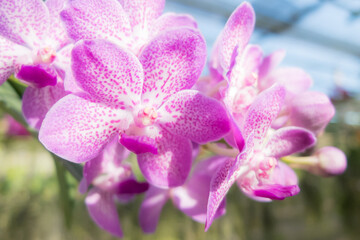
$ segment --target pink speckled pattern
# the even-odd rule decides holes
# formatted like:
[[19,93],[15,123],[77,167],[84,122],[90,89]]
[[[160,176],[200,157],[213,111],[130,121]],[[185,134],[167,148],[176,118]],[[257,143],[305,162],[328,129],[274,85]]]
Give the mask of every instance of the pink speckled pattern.
[[156,155],[150,153],[138,154],[138,160],[139,166],[146,180],[156,187],[165,188],[173,187],[182,185],[185,181],[190,171],[192,162],[192,146],[190,140],[183,137],[174,135],[163,129],[155,139],[158,147],[158,154]]
[[129,52],[120,48],[116,45],[104,40],[84,40],[75,45],[72,52],[72,68],[74,76],[79,86],[94,97],[103,102],[118,108],[121,106],[132,106],[140,103],[140,97],[144,75],[143,70],[136,56]]
[[[223,201],[227,193],[232,185],[235,181],[237,176],[238,171],[234,172],[230,175],[230,169],[233,167],[236,160],[232,158],[227,158],[221,167],[215,173],[211,180],[209,197],[207,205],[207,214],[205,226],[205,232],[209,229],[215,217],[219,207]],[[237,158],[238,158],[240,162],[246,159],[248,155],[246,148]]]
[[26,46],[30,48],[39,47],[39,44],[46,40],[49,28],[49,12],[44,2],[40,0],[15,0],[11,1],[5,0],[0,0],[0,35],[7,38],[15,43]]
[[85,201],[89,214],[96,224],[113,235],[117,237],[122,237],[123,235],[121,228],[116,206],[113,198],[113,194],[102,191],[96,188],[91,189],[86,198]]
[[55,87],[50,86],[42,88],[36,88],[30,87],[26,88],[22,98],[22,108],[23,114],[28,124],[34,129],[39,130],[41,126],[43,120],[46,114],[49,110],[56,102],[67,94],[64,89],[63,85],[60,81]]
[[160,125],[164,128],[176,135],[179,135],[188,138],[193,141],[199,143],[204,143],[211,141],[218,140],[220,136],[222,136],[230,130],[229,122],[226,111],[218,101],[208,97],[194,90],[183,90],[171,96],[163,105],[159,110],[161,117],[159,120]]
[[152,26],[153,23],[161,14],[165,5],[165,0],[151,0],[153,1],[145,0],[121,0],[124,9],[129,17],[129,20],[132,28],[139,27],[142,29],[146,29],[148,26]]
[[219,55],[220,65],[224,70],[229,69],[231,61],[231,57],[236,46],[238,47],[238,51],[241,53],[249,41],[253,31],[255,23],[255,15],[254,11],[252,7],[248,2],[244,2],[235,10],[229,18],[223,30],[219,36],[217,43],[219,47],[218,51]]
[[95,38],[105,39],[119,43],[123,46],[127,46],[129,43],[129,37],[131,34],[131,27],[126,13],[120,3],[116,0],[69,0],[64,10],[60,14],[65,25],[70,38],[76,41],[83,39],[97,39]]
[[52,39],[54,39],[57,44],[57,45],[53,47],[56,49],[60,49],[67,45],[69,43],[69,39],[66,32],[65,28],[60,18],[60,13],[63,9],[67,1],[68,0],[47,0],[45,3],[49,11],[50,22],[49,31],[50,29],[49,34]]
[[166,13],[162,15],[152,24],[150,32],[152,38],[153,37],[154,37],[163,31],[169,30],[173,28],[186,27],[197,29],[197,24],[195,20],[191,15],[183,14],[170,13]]
[[255,45],[249,45],[244,48],[244,53],[240,55],[236,55],[234,61],[235,62],[231,64],[229,78],[230,85],[233,85],[239,87],[247,86],[255,84],[257,80],[258,69],[262,61],[263,54],[262,50],[259,46]]
[[282,86],[278,85],[274,85],[274,86],[259,94],[249,109],[247,113],[243,129],[244,138],[248,137],[250,133],[254,132],[255,146],[261,146],[262,142],[263,142],[267,132],[270,127],[272,122],[276,118],[279,113],[285,97],[285,90]]
[[287,156],[296,153],[301,152],[308,148],[312,146],[316,143],[316,137],[309,131],[303,128],[295,127],[285,127],[275,131],[272,135],[265,148],[264,151],[267,156],[271,156],[277,158]]
[[145,102],[150,101],[152,105],[159,106],[171,95],[181,90],[191,88],[199,77],[205,64],[206,56],[206,47],[204,39],[198,31],[187,28],[180,28],[164,32],[151,41],[143,51],[139,58],[143,66],[145,75],[143,90],[142,101]]
[[86,95],[78,96],[70,94],[59,101],[51,108],[43,122],[39,134],[39,139],[46,147],[50,151],[65,159],[75,162],[85,162],[97,156],[111,137],[121,129],[125,129],[129,126],[126,118],[127,112],[107,106]]
[[19,56],[22,54],[30,54],[31,50],[27,48],[20,45],[16,44],[5,38],[0,36],[0,85],[6,81],[9,76],[13,74],[17,65]]

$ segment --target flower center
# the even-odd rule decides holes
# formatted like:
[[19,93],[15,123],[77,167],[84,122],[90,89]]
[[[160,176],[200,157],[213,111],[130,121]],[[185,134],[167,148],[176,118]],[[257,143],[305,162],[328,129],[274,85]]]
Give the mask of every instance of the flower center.
[[42,63],[51,63],[55,60],[56,56],[56,52],[53,48],[49,47],[46,47],[39,49],[36,54],[35,61],[33,62]]
[[139,111],[137,116],[135,120],[137,126],[139,127],[143,127],[151,125],[154,123],[158,116],[157,112],[156,111],[153,107],[145,107],[145,108]]

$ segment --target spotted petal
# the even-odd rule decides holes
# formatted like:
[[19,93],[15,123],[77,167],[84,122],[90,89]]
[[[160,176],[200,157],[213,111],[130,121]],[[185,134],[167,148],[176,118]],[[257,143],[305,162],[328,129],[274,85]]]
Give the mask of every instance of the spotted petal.
[[44,2],[39,0],[15,0],[11,1],[5,0],[0,0],[0,35],[18,44],[33,48],[41,46],[45,41],[48,34],[49,19],[49,13],[47,8]]
[[271,137],[271,138],[267,144],[265,150],[265,155],[273,157],[278,158],[293,154],[299,152],[301,152],[314,145],[316,141],[316,137],[309,131],[305,129],[297,127],[285,127],[276,131]]
[[143,71],[141,66],[135,55],[125,50],[121,49],[114,44],[104,40],[84,40],[75,45],[72,52],[72,70],[75,78],[80,87],[99,100],[113,106],[130,106],[139,103],[143,80]]
[[22,102],[22,110],[25,118],[28,124],[33,128],[39,130],[41,126],[43,120],[46,114],[53,105],[59,100],[66,95],[67,95],[62,84],[58,83],[57,85],[53,87],[51,86],[42,88],[38,88],[28,87],[25,91],[23,95]]
[[255,23],[255,15],[254,11],[252,7],[248,2],[244,2],[232,13],[227,22],[223,30],[219,36],[217,42],[218,47],[219,47],[217,51],[219,55],[219,59],[222,69],[227,70],[229,69],[231,61],[231,57],[236,46],[238,46],[239,52],[241,53],[249,41],[253,31]]
[[163,32],[150,42],[141,54],[139,58],[144,68],[145,76],[142,99],[144,103],[150,102],[154,106],[160,106],[165,99],[171,95],[181,90],[191,88],[199,77],[204,66],[206,57],[206,48],[204,40],[200,33],[195,30],[187,28],[180,28]]
[[152,25],[152,24],[161,14],[165,5],[165,0],[154,0],[150,1],[146,0],[122,0],[122,4],[124,9],[128,15],[132,28],[146,29]]
[[77,95],[70,94],[59,101],[53,106],[47,114],[42,124],[39,135],[39,139],[48,150],[65,159],[74,162],[85,162],[97,156],[115,133],[128,127],[127,112],[109,107],[97,101],[86,95]]
[[126,13],[120,3],[116,0],[70,0],[65,8],[60,15],[66,27],[69,37],[76,41],[83,39],[106,39],[126,47],[130,41],[131,29],[127,14]]
[[249,109],[246,115],[243,129],[243,133],[245,140],[250,134],[250,133],[254,132],[254,136],[255,146],[260,146],[264,139],[270,126],[273,121],[277,116],[280,110],[285,96],[285,92],[284,88],[279,85],[274,85],[274,86],[258,95],[258,96],[252,104]]
[[67,44],[68,44],[70,39],[68,37],[64,26],[60,18],[60,13],[62,9],[63,11],[64,5],[65,7],[66,0],[47,0],[45,3],[49,11],[50,19],[50,30],[51,28],[50,34],[51,38],[53,38],[55,44],[54,49],[59,49],[63,47]]
[[168,99],[158,111],[162,119],[159,119],[161,126],[170,131],[171,133],[188,138],[194,142],[203,143],[210,141],[217,140],[224,136],[230,129],[230,123],[226,111],[221,104],[217,100],[207,97],[195,90],[183,90],[172,96]]
[[108,193],[102,192],[96,188],[92,188],[89,193],[85,200],[86,205],[89,213],[94,222],[103,229],[117,237],[122,237],[123,233],[121,229],[118,215],[116,206],[112,194]]
[[18,60],[20,55],[26,55],[31,53],[31,50],[27,48],[20,45],[14,43],[7,39],[0,36],[0,85],[4,83],[15,71],[18,64]]
[[146,153],[137,155],[139,166],[144,176],[149,183],[157,187],[164,188],[176,187],[182,185],[185,181],[191,169],[192,157],[192,146],[190,140],[183,137],[174,135],[163,129],[155,139],[157,144],[158,154]]

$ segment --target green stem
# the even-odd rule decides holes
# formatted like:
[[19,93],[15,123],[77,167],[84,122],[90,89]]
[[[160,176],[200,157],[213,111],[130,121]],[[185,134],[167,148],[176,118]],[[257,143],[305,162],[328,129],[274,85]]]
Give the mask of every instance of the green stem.
[[53,155],[54,163],[55,165],[57,178],[59,186],[59,191],[60,203],[63,211],[65,223],[68,229],[69,228],[71,227],[72,215],[73,205],[73,201],[70,196],[70,187],[68,182],[66,178],[66,172],[64,166],[60,163],[62,162],[58,161],[57,157]]

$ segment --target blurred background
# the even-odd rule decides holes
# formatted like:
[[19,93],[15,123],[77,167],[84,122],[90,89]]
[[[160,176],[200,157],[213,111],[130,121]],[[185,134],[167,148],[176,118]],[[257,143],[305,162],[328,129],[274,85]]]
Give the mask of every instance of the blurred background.
[[[144,235],[139,227],[137,218],[141,197],[129,204],[119,206],[120,218],[126,239],[280,239],[322,239],[333,240],[359,239],[360,231],[360,0],[256,0],[251,1],[257,16],[256,28],[251,43],[260,45],[267,54],[279,49],[284,49],[288,52],[282,66],[297,66],[303,68],[313,77],[314,83],[313,89],[329,95],[338,111],[319,141],[318,146],[333,145],[343,150],[348,158],[348,169],[343,175],[331,178],[321,178],[301,171],[297,172],[300,180],[301,193],[295,197],[270,203],[258,203],[248,199],[234,186],[227,197],[227,215],[215,221],[208,233],[203,233],[204,225],[192,221],[172,206],[171,201],[166,205],[161,217],[157,232],[152,235]],[[2,119],[0,123],[0,240],[29,240],[42,239],[51,240],[74,239],[115,239],[97,227],[90,219],[83,202],[85,197],[77,192],[77,181],[69,174],[65,172],[59,180],[56,174],[62,166],[55,166],[51,157],[37,141],[30,136],[24,136],[22,130],[12,127],[9,134],[10,120],[1,112]],[[234,0],[167,0],[165,11],[192,14],[195,18],[208,43],[208,53],[230,14],[242,1]],[[65,201],[59,192],[65,186],[69,191]]]

